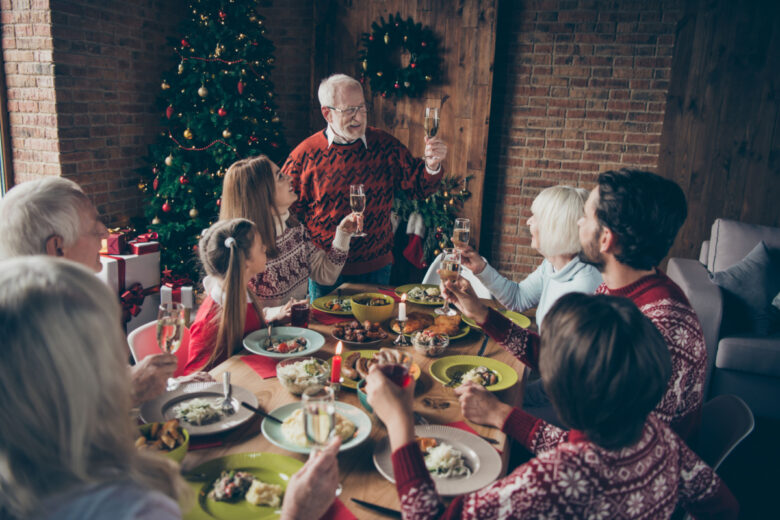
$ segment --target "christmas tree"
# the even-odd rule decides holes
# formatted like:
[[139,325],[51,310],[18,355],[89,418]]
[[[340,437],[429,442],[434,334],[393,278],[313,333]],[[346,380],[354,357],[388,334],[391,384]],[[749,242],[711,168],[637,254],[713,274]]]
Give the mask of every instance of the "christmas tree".
[[197,279],[196,251],[201,232],[218,218],[222,179],[227,168],[238,159],[263,154],[277,162],[288,153],[277,114],[270,74],[273,62],[273,45],[265,36],[265,21],[257,12],[255,0],[192,0],[189,5],[190,16],[182,24],[180,37],[171,39],[175,60],[170,70],[163,76],[159,101],[163,130],[157,142],[151,147],[149,177],[138,186],[149,195],[145,211],[151,229],[158,233],[162,252],[161,263],[180,275]]

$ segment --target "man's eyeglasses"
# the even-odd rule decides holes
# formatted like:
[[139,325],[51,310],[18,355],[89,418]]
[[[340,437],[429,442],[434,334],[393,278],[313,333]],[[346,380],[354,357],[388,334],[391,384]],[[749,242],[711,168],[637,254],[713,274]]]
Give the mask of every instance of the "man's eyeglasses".
[[350,117],[354,117],[359,112],[363,113],[367,113],[368,109],[366,105],[359,105],[361,106],[356,106],[348,107],[343,109],[335,108],[337,107],[328,106],[329,109],[339,112],[346,115]]

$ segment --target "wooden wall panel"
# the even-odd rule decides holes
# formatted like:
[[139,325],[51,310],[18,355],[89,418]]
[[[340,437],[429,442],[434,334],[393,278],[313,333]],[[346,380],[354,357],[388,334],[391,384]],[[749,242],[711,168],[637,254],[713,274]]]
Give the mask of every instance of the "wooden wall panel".
[[427,90],[421,98],[384,99],[379,96],[372,96],[367,85],[367,96],[373,103],[368,124],[384,129],[406,144],[415,156],[421,156],[424,148],[423,114],[425,106],[441,106],[440,136],[448,143],[449,151],[445,164],[447,173],[463,176],[475,175],[468,185],[472,195],[462,212],[472,220],[472,236],[479,245],[483,188],[486,158],[496,33],[496,11],[498,0],[330,0],[315,2],[315,49],[312,71],[312,132],[322,128],[323,123],[316,100],[316,89],[322,78],[339,71],[358,77],[358,54],[361,34],[370,30],[371,22],[398,12],[405,18],[411,16],[415,21],[431,27],[439,37],[443,63],[441,81]]
[[669,256],[697,258],[701,242],[709,237],[711,225],[716,218],[723,217],[752,223],[780,226],[780,99],[780,4],[774,0],[735,2],[728,0],[693,0],[687,3],[686,13],[679,26],[663,131],[658,172],[681,185],[688,198],[689,215]]

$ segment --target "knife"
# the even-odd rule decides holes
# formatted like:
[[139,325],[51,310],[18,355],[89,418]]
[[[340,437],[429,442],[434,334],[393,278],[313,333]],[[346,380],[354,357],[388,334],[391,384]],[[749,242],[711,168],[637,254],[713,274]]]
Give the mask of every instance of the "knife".
[[263,411],[252,406],[247,403],[242,401],[240,404],[244,407],[257,414],[260,415],[280,424],[283,424],[283,421]]
[[389,516],[396,518],[403,518],[400,511],[375,504],[358,499],[352,497],[351,500],[357,504],[366,508],[371,509]]
[[478,357],[483,355],[486,348],[487,343],[489,339],[489,337],[486,333],[482,344],[477,354]]

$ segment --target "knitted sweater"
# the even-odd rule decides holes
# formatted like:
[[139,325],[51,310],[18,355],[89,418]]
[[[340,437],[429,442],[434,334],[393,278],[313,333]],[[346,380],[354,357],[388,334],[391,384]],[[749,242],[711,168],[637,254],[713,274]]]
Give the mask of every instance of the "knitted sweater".
[[300,215],[315,245],[326,250],[333,240],[337,224],[350,212],[349,185],[363,183],[366,195],[363,227],[368,236],[354,240],[350,248],[348,260],[342,271],[344,275],[360,275],[380,269],[393,261],[392,251],[393,235],[390,216],[395,192],[401,190],[413,198],[426,197],[435,191],[442,177],[441,172],[435,175],[428,174],[423,160],[414,158],[406,147],[392,136],[381,130],[369,127],[365,133],[366,144],[361,139],[349,144],[332,143],[329,147],[325,132],[321,131],[308,138],[294,148],[281,170],[292,177],[294,187],[300,198],[291,209],[291,213]]
[[698,518],[737,518],[738,505],[732,494],[712,469],[699,459],[665,423],[651,414],[646,421],[640,440],[632,446],[618,450],[607,450],[589,441],[582,432],[561,430],[520,410],[515,410],[505,425],[536,457],[519,467],[509,475],[478,491],[456,497],[446,510],[436,491],[417,443],[410,443],[396,450],[391,457],[404,519],[411,520],[442,518],[477,519],[484,520],[504,518],[669,519],[678,503]]
[[[679,287],[662,272],[658,270],[655,274],[647,276],[628,286],[615,290],[608,290],[603,283],[595,292],[629,298],[635,303],[641,312],[651,320],[661,333],[669,349],[672,362],[672,373],[665,393],[654,412],[686,441],[691,440],[698,429],[700,420],[706,359],[706,349],[700,324],[696,315]],[[483,327],[486,333],[530,367],[538,370],[539,349],[540,343],[538,334],[521,328],[499,313],[491,309]]]
[[593,293],[602,281],[601,275],[596,268],[583,262],[575,257],[558,272],[548,260],[544,260],[541,265],[522,281],[518,283],[511,281],[499,274],[497,270],[488,264],[477,277],[490,291],[503,306],[509,309],[521,312],[532,307],[536,307],[536,321],[541,330],[544,317],[552,305],[563,295],[572,292]]

